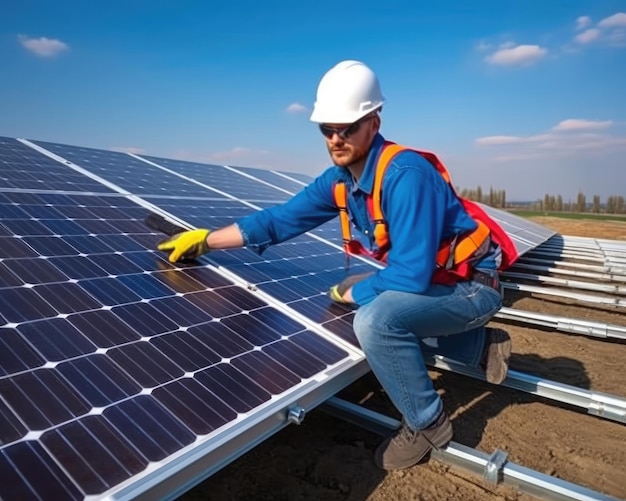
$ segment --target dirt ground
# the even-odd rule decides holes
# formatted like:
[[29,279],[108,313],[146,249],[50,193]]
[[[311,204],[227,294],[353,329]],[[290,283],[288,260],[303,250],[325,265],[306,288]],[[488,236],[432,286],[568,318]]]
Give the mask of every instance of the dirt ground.
[[[477,476],[447,466],[435,460],[400,472],[386,473],[373,466],[373,451],[381,438],[356,426],[331,417],[319,409],[308,413],[302,425],[288,427],[237,460],[183,496],[182,501],[213,500],[326,500],[330,501],[485,500],[529,501],[536,498],[519,492],[512,486],[492,486]],[[626,500],[626,425],[589,415],[585,411],[515,390],[494,386],[452,373],[432,370],[431,374],[453,421],[456,442],[490,453],[497,449],[506,449],[512,462]],[[491,324],[506,328],[514,341],[511,368],[579,387],[626,397],[623,369],[626,358],[626,343],[596,339],[497,321]],[[506,306],[558,315],[590,319],[626,326],[626,312],[620,307],[588,307],[565,300],[506,294]],[[578,221],[552,218],[535,218],[538,222],[563,234],[626,240],[626,223]],[[371,374],[362,378],[344,391],[341,396],[391,416],[399,417]]]

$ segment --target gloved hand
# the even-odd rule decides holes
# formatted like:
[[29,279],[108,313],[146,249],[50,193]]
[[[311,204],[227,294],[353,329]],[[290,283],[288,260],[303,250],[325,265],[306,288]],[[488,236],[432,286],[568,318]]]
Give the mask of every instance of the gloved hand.
[[348,304],[348,301],[344,300],[343,295],[339,290],[339,285],[333,285],[329,290],[328,295],[332,301],[339,303]]
[[157,249],[161,251],[171,251],[167,259],[172,263],[181,260],[194,259],[210,251],[207,241],[210,230],[206,229],[195,229],[178,233],[162,241],[157,244]]
[[328,293],[329,296],[332,301],[345,304],[352,304],[343,298],[344,294],[355,284],[363,280],[373,274],[374,272],[365,273],[353,275],[347,277],[338,284],[331,287]]

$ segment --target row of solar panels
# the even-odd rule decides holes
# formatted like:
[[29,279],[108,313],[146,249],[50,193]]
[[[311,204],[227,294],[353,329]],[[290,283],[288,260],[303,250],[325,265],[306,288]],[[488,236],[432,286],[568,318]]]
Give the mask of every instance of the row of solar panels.
[[[216,252],[202,263],[174,267],[153,249],[160,237],[141,222],[153,210],[192,226],[219,227],[233,222],[245,214],[284,201],[310,178],[302,175],[208,165],[55,144],[0,138],[0,479],[0,499],[79,499],[89,496],[133,497],[191,465],[195,454],[206,455],[243,435],[262,419],[318,394],[317,404],[367,370],[351,328],[352,313],[331,303],[324,292],[345,274],[336,221],[258,255],[245,249]],[[496,213],[523,252],[546,240],[552,233],[502,213]],[[236,447],[244,451],[257,439],[250,436]],[[371,265],[356,261],[353,272]]]

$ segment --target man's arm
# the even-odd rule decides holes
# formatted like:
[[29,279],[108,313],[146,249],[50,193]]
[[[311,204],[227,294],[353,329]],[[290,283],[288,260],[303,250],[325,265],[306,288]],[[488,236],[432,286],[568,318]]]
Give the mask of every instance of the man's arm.
[[180,232],[157,244],[157,250],[169,252],[168,258],[172,263],[179,260],[194,259],[212,250],[236,248],[245,246],[260,254],[270,245],[282,242],[318,226],[336,216],[337,210],[332,197],[332,187],[335,174],[334,169],[330,168],[299,193],[283,204],[252,213],[233,224],[216,230],[200,229]]
[[212,231],[207,236],[206,241],[209,249],[213,250],[237,248],[242,247],[244,243],[243,237],[237,224],[231,224],[231,225]]

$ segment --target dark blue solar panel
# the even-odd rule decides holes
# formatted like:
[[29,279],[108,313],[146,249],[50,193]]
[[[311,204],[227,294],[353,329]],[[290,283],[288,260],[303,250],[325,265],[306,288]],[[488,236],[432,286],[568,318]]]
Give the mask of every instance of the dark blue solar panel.
[[311,183],[314,179],[314,177],[310,175],[302,173],[292,172],[278,171],[280,172],[291,178],[295,179],[306,185],[307,184]]
[[153,197],[146,197],[146,200],[158,206],[158,207],[196,227],[203,227],[216,228],[228,225],[233,223],[242,217],[256,211],[256,209],[250,207],[240,202],[228,200],[214,200],[181,198],[175,199],[171,198]]
[[[104,192],[111,192],[111,190],[100,183],[85,176],[40,153],[12,138],[0,137],[0,189],[10,188],[28,190],[52,190],[75,191]],[[10,199],[13,194],[4,194]],[[3,213],[0,217],[6,217]]]
[[[160,237],[141,224],[148,211],[123,197],[43,193],[0,193],[0,212],[10,215],[0,227],[2,258],[0,265],[0,475],[11,482],[0,482],[0,498],[78,499],[88,495],[98,495],[145,471],[150,461],[164,461],[202,436],[220,429],[241,413],[250,411],[297,384],[347,357],[347,352],[310,331],[305,326],[201,264],[173,267],[153,248]],[[223,254],[244,269],[279,262],[302,278],[310,272],[305,260],[293,259],[297,252],[286,245],[287,262],[280,254],[268,254],[270,260],[252,254],[248,264],[240,260],[249,252]],[[302,286],[301,292],[318,297],[327,281],[310,279],[315,288]],[[321,246],[316,252],[320,264],[333,268],[328,251]],[[260,268],[256,276],[271,284],[273,270]]]
[[235,170],[245,173],[270,185],[284,190],[290,193],[296,193],[302,190],[305,186],[305,184],[286,177],[269,170],[256,168],[233,166]]
[[174,196],[198,196],[222,198],[219,194],[180,177],[148,164],[125,153],[72,146],[40,141],[33,142],[51,152],[105,179],[126,190],[138,195],[152,194]]
[[273,186],[253,180],[243,175],[221,166],[167,159],[141,155],[145,158],[159,165],[222,191],[237,199],[249,201],[258,200],[284,201],[290,198],[290,194],[286,193],[280,185]]

